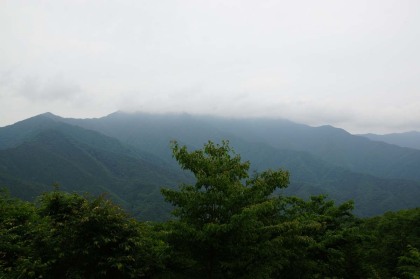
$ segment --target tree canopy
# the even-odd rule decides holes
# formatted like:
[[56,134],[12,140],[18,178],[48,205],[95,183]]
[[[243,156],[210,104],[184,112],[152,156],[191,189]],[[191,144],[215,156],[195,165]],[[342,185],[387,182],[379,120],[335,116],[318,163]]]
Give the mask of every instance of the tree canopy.
[[104,196],[96,197],[74,193],[66,193],[56,189],[39,197],[34,204],[10,197],[6,192],[0,192],[0,278],[244,278],[420,278],[420,208],[390,213],[368,219],[358,219],[352,213],[353,205],[351,201],[338,205],[324,196],[312,196],[308,200],[282,195],[280,189],[287,187],[290,173],[281,169],[250,173],[250,163],[242,161],[240,156],[234,152],[226,140],[218,144],[209,141],[202,149],[192,151],[176,142],[172,143],[173,155],[182,168],[193,173],[195,177],[194,184],[181,184],[178,189],[162,189],[163,197],[173,205],[174,219],[159,223],[138,222]]
[[358,233],[350,228],[355,219],[351,212],[353,203],[346,203],[339,207],[334,206],[333,201],[326,201],[325,197],[314,197],[309,201],[277,195],[276,189],[288,187],[289,173],[283,170],[268,170],[249,176],[250,162],[241,162],[241,157],[232,150],[226,140],[220,144],[208,143],[200,150],[191,151],[174,141],[172,146],[173,154],[181,167],[192,172],[196,178],[195,185],[182,185],[179,190],[162,189],[165,199],[175,206],[174,214],[178,219],[172,223],[169,242],[178,258],[184,261],[176,264],[181,274],[191,274],[192,277],[204,274],[209,278],[228,278],[255,277],[262,278],[282,276],[300,278],[311,277],[314,273],[320,276],[340,276],[346,271],[351,245],[359,241]]
[[130,278],[146,277],[157,267],[156,256],[166,245],[154,238],[153,230],[145,224],[140,223],[129,217],[124,211],[102,196],[96,198],[61,192],[56,190],[41,196],[36,205],[14,200],[3,194],[0,200],[0,206],[2,210],[0,226],[1,239],[0,244],[0,277],[15,278]]

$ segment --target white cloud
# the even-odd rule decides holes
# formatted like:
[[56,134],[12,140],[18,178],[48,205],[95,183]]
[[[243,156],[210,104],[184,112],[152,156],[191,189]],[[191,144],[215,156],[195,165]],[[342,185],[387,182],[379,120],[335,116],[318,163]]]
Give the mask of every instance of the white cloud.
[[28,76],[23,78],[20,83],[17,91],[22,97],[26,98],[31,101],[35,102],[39,102],[46,103],[58,101],[73,102],[80,98],[82,91],[81,87],[76,83],[72,81],[67,79],[61,75],[57,75],[42,81],[39,77],[33,76]]
[[243,0],[221,1],[69,1],[7,1],[0,2],[0,32],[3,38],[0,47],[0,114],[0,127],[26,117],[29,113],[49,111],[70,116],[98,116],[119,109],[142,110],[153,112],[182,111],[193,113],[213,113],[238,117],[251,116],[282,117],[314,125],[331,124],[357,132],[368,131],[420,130],[418,107],[420,98],[420,82],[417,76],[420,71],[419,2],[407,0],[337,1],[270,1]]

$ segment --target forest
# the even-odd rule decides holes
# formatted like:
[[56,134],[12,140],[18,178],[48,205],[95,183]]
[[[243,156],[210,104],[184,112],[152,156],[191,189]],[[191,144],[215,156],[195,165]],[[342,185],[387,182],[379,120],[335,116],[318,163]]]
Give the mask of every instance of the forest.
[[408,209],[367,218],[356,217],[353,213],[353,201],[348,201],[337,205],[325,195],[319,195],[304,199],[287,195],[280,191],[288,186],[290,173],[281,169],[250,173],[250,164],[232,149],[226,140],[218,144],[210,141],[201,149],[192,151],[176,142],[171,142],[172,154],[180,166],[194,175],[194,184],[180,184],[178,188],[162,188],[161,193],[173,209],[173,219],[160,222],[144,222],[134,218],[105,195],[98,196],[61,191],[57,184],[53,191],[42,194],[33,203],[12,197],[4,190],[0,195],[0,278],[420,278],[420,208]]

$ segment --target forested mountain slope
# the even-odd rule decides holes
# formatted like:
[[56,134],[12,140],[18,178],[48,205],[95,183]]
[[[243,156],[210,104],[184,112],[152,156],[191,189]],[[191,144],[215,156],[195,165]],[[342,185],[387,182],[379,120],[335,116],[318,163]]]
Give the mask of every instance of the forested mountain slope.
[[97,119],[67,120],[74,124],[106,134],[119,139],[124,142],[145,150],[151,150],[156,154],[169,158],[168,143],[171,139],[176,139],[191,146],[198,146],[207,140],[234,139],[241,139],[251,143],[263,143],[279,149],[302,151],[309,153],[326,162],[357,172],[365,173],[384,178],[410,179],[420,181],[420,173],[418,169],[420,165],[420,150],[409,149],[381,142],[373,141],[361,136],[352,135],[344,130],[329,126],[313,127],[284,120],[262,119],[239,119],[198,116],[193,116],[185,114],[173,115],[154,115],[142,113],[131,114],[121,112],[117,112],[105,117]]
[[[29,199],[48,189],[56,182],[66,191],[87,191],[95,194],[106,192],[114,199],[140,217],[152,220],[169,217],[169,207],[164,203],[159,191],[162,186],[173,186],[192,179],[189,175],[181,171],[173,158],[169,146],[172,139],[193,148],[198,148],[209,140],[219,142],[224,139],[229,140],[233,148],[244,159],[252,162],[251,171],[270,168],[287,170],[291,172],[290,186],[284,191],[288,194],[306,197],[315,194],[327,194],[336,201],[341,202],[351,199],[355,200],[355,213],[361,216],[372,216],[390,210],[395,210],[419,206],[420,194],[420,182],[417,178],[419,151],[376,142],[349,134],[343,130],[330,127],[311,127],[284,120],[250,119],[230,119],[185,115],[167,115],[133,114],[119,112],[97,119],[67,119],[48,113],[37,116],[0,129],[0,183],[10,188],[12,194]],[[364,164],[366,168],[362,168],[358,164]]]
[[360,136],[353,135],[341,129],[330,126],[312,127],[306,125],[298,124],[285,120],[259,119],[232,119],[228,120],[215,118],[211,119],[209,117],[209,122],[234,135],[253,141],[266,143],[276,148],[304,151],[335,165],[347,168],[352,171],[365,173],[385,178],[396,178],[420,180],[420,172],[417,171],[420,164],[420,151],[401,147],[390,144],[370,140]]
[[[174,186],[189,179],[183,173],[170,167],[161,160],[154,156],[122,145],[118,140],[105,136],[97,132],[70,125],[45,116],[41,115],[11,126],[0,129],[0,140],[3,144],[0,153],[0,183],[4,186],[8,186],[12,194],[26,199],[30,199],[47,190],[51,190],[54,183],[58,183],[62,189],[67,191],[88,192],[96,195],[105,193],[141,218],[152,219],[166,218],[170,207],[164,203],[158,189],[163,185]],[[5,138],[14,138],[9,135],[15,136],[16,141],[6,141]]]
[[328,193],[331,197],[340,201],[354,199],[356,203],[356,213],[364,215],[378,214],[385,211],[418,206],[420,195],[417,169],[420,165],[420,152],[373,141],[347,133],[346,131],[328,126],[312,127],[283,120],[257,119],[235,119],[186,115],[188,114],[156,115],[140,113],[134,114],[117,112],[102,118],[94,119],[62,119],[70,123],[98,131],[112,137],[118,138],[121,142],[132,145],[141,150],[146,150],[163,159],[175,164],[169,149],[169,142],[174,139],[193,148],[198,148],[208,140],[219,141],[223,139],[229,139],[233,147],[245,159],[253,162],[251,169],[255,170],[269,168],[284,168],[291,172],[291,185],[287,191],[302,196],[320,193]]

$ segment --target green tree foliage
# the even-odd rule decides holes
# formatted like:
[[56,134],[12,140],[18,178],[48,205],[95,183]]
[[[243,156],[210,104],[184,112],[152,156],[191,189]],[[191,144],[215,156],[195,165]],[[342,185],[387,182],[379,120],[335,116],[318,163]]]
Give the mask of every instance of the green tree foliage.
[[[192,170],[197,180],[195,185],[183,185],[180,191],[165,189],[161,191],[166,199],[176,206],[174,214],[180,221],[173,223],[174,229],[170,240],[176,248],[181,247],[182,259],[187,260],[186,269],[183,273],[190,271],[208,275],[209,278],[216,278],[226,274],[236,275],[252,271],[250,266],[259,266],[254,260],[258,257],[250,256],[258,252],[263,263],[264,250],[258,247],[263,245],[264,239],[275,232],[276,228],[270,228],[275,213],[280,205],[277,199],[270,199],[269,195],[277,188],[286,186],[288,182],[288,173],[281,171],[268,171],[248,179],[249,162],[242,163],[239,155],[230,156],[232,151],[227,142],[217,146],[210,142],[203,149],[189,153],[185,147],[180,147],[177,143],[173,143],[173,154],[183,169]],[[258,231],[265,228],[265,233]],[[290,228],[281,228],[287,230]]]
[[284,197],[273,194],[276,189],[286,187],[289,180],[288,172],[281,170],[274,171],[269,170],[249,176],[249,162],[241,162],[241,157],[234,152],[225,140],[221,145],[208,142],[203,149],[189,152],[185,146],[181,147],[174,141],[172,148],[174,156],[183,169],[190,170],[196,177],[196,185],[182,185],[179,190],[162,189],[165,199],[175,206],[174,214],[178,219],[172,223],[169,241],[174,250],[174,258],[183,260],[176,263],[179,273],[188,274],[193,278],[204,274],[209,278],[247,278],[251,277],[266,278],[284,276],[291,278],[313,278],[313,276],[341,276],[346,273],[352,245],[358,241],[357,232],[351,228],[355,218],[351,215],[352,204],[348,203],[336,208],[333,202],[326,201],[324,197],[313,198],[308,202],[295,198]]
[[157,238],[153,228],[145,223],[140,223],[130,218],[121,209],[102,196],[95,198],[55,191],[41,196],[38,202],[38,207],[28,206],[22,202],[10,202],[4,197],[1,202],[2,209],[10,203],[7,209],[7,214],[2,214],[1,231],[7,230],[7,239],[2,237],[0,253],[1,257],[1,265],[6,276],[13,278],[76,278],[130,278],[149,277],[161,268],[160,258],[166,248],[166,244]]
[[401,274],[402,278],[412,279],[413,278],[417,279],[420,278],[420,252],[416,248],[409,245],[408,244],[407,249],[403,255],[398,258],[398,265],[397,269],[400,274]]
[[33,204],[16,199],[10,197],[8,193],[1,191],[0,194],[0,278],[8,276],[18,278],[20,274],[28,263],[27,259],[32,252],[32,250],[29,246],[32,238],[30,232],[33,225],[37,220],[37,216],[35,212],[35,208]]
[[5,192],[0,192],[0,278],[242,278],[420,278],[420,209],[405,210],[363,220],[353,217],[353,202],[347,202],[337,206],[324,196],[314,196],[307,200],[281,195],[279,189],[287,187],[289,180],[288,172],[281,170],[270,170],[249,175],[250,162],[243,162],[225,140],[220,145],[209,142],[201,150],[191,151],[175,142],[172,146],[173,154],[183,169],[191,171],[196,179],[193,185],[181,185],[179,190],[162,189],[163,196],[174,206],[175,219],[168,222],[155,224],[139,222],[131,218],[121,209],[103,196],[96,197],[67,193],[56,190],[39,197],[35,204],[12,198]]
[[[408,257],[414,256],[416,250],[420,249],[420,208],[408,210],[403,210],[396,212],[388,212],[383,215],[368,219],[364,222],[362,228],[370,238],[363,246],[366,252],[366,261],[375,271],[380,277],[385,278],[398,277],[402,276],[402,272],[404,264],[404,259],[408,260]],[[410,277],[402,277],[405,278],[412,278]]]
[[128,217],[121,209],[102,197],[93,199],[74,194],[67,194],[59,192],[52,192],[41,197],[39,212],[44,221],[42,230],[45,234],[39,234],[40,237],[36,239],[36,246],[44,251],[40,256],[43,262],[47,262],[49,267],[48,273],[52,278],[75,277],[85,278],[100,277],[116,278],[121,277],[138,277],[146,274],[147,270],[141,270],[138,266],[149,266],[152,256],[151,244],[141,237],[144,233],[134,220]]
[[299,255],[299,257],[291,257],[290,266],[279,274],[288,278],[356,278],[365,276],[366,271],[362,261],[363,257],[363,251],[361,246],[364,236],[358,226],[359,220],[352,215],[353,202],[346,202],[339,206],[335,206],[333,201],[327,200],[325,196],[312,196],[308,202],[294,197],[285,198],[289,207],[284,217],[287,220],[293,220],[303,225],[304,231],[301,233],[310,239],[309,245],[302,248],[294,247],[294,253]]

